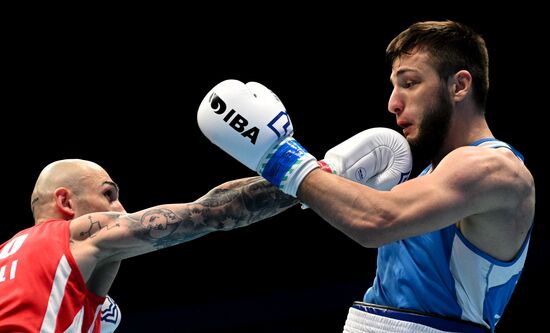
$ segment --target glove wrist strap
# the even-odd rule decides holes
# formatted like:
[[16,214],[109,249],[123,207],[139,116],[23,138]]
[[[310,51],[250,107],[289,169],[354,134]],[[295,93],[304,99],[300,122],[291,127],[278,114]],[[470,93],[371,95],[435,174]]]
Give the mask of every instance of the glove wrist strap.
[[292,137],[287,137],[280,142],[264,156],[259,164],[257,172],[284,192],[295,197],[299,185],[305,176],[314,169],[319,167],[315,158],[310,154]]

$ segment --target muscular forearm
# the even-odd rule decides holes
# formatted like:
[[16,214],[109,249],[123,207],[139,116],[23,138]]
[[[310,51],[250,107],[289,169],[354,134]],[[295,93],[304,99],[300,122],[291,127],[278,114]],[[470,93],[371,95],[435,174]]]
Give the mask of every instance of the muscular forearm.
[[370,200],[375,197],[372,189],[344,178],[318,170],[313,170],[305,179],[298,191],[298,197],[325,220],[354,240],[365,247],[377,247],[382,239],[383,227],[382,216],[387,215]]
[[219,185],[197,200],[189,203],[160,205],[129,214],[109,212],[87,214],[73,220],[71,224],[71,249],[85,275],[89,276],[95,266],[132,257],[185,242],[219,230],[230,230],[251,224],[279,213],[296,204],[298,200],[285,194],[261,177],[253,177],[232,181]]
[[[261,177],[251,177],[230,181],[216,187],[195,202],[203,207],[206,215],[211,217],[218,221],[223,221],[218,225],[218,229],[228,230],[238,227],[245,226],[277,214],[298,203],[297,199],[285,194]],[[228,219],[234,223],[222,222]]]
[[121,228],[130,234],[114,230],[111,232],[120,234],[111,238],[111,246],[123,247],[123,257],[128,257],[185,242],[199,237],[214,231],[222,230],[226,231],[251,224],[274,215],[283,211],[297,203],[297,199],[283,193],[261,177],[253,177],[232,181],[219,185],[197,200],[191,203],[162,205],[143,210],[129,215],[116,216],[120,224],[113,224],[115,230]]

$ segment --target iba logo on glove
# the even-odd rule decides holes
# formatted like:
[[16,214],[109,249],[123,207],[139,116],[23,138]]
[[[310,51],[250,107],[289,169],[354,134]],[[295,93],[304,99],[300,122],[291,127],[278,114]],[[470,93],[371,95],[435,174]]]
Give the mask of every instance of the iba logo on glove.
[[[247,128],[249,122],[245,117],[238,113],[233,108],[223,117],[223,121],[227,123],[232,128],[243,136],[248,138],[252,144],[256,144],[256,141],[260,132],[259,128],[255,126]],[[289,116],[285,111],[280,111],[267,125],[277,136],[278,138],[289,135],[288,130],[292,128]],[[210,98],[210,104],[215,113],[219,115],[223,115],[227,109],[226,104],[217,94],[213,93]]]

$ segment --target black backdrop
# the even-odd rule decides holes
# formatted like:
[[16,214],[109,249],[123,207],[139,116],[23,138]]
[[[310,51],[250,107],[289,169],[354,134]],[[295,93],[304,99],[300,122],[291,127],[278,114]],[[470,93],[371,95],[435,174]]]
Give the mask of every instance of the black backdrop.
[[[205,93],[218,82],[227,78],[261,82],[278,94],[291,114],[297,140],[317,157],[322,157],[326,150],[365,128],[381,126],[397,129],[392,115],[386,111],[391,87],[383,50],[392,37],[416,20],[455,19],[471,25],[486,38],[491,59],[491,85],[487,117],[494,134],[522,151],[538,185],[536,222],[524,274],[497,330],[503,332],[529,331],[532,319],[543,315],[543,310],[532,305],[548,298],[542,269],[548,258],[544,205],[548,180],[542,166],[542,149],[536,150],[537,138],[542,141],[547,97],[543,94],[546,60],[538,45],[546,43],[548,30],[537,18],[537,8],[504,8],[496,13],[475,11],[462,14],[442,10],[414,11],[398,6],[379,12],[318,6],[314,8],[246,8],[249,14],[233,15],[230,8],[212,6],[197,12],[179,8],[131,8],[75,10],[69,15],[20,12],[10,28],[6,42],[4,119],[2,128],[5,212],[0,233],[2,243],[18,230],[33,224],[28,202],[36,176],[47,163],[60,158],[85,158],[102,164],[121,187],[121,200],[129,212],[158,204],[191,201],[226,180],[253,175],[251,171],[208,142],[196,125],[196,110]],[[374,277],[376,250],[362,248],[310,211],[295,207],[285,213],[243,229],[217,233],[168,249],[124,261],[110,294],[121,307],[123,320],[119,332],[341,332],[350,302],[360,299]]]

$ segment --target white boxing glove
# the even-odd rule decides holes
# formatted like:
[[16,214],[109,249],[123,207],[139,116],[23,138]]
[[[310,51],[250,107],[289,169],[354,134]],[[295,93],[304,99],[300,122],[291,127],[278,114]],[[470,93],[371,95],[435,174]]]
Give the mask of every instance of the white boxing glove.
[[246,84],[236,80],[227,80],[218,84],[208,93],[200,104],[197,116],[198,125],[205,136],[216,145],[248,167],[258,173],[286,193],[295,196],[299,185],[305,176],[312,170],[318,167],[316,159],[310,154],[292,137],[293,131],[292,124],[284,106],[273,92],[261,84],[254,82],[250,82]]
[[121,313],[119,307],[111,297],[107,295],[101,309],[100,318],[100,323],[101,333],[113,333],[119,325],[121,320]]
[[327,151],[324,159],[318,162],[324,170],[328,171],[378,190],[389,190],[398,184],[408,179],[412,169],[412,154],[408,143],[402,135],[392,129],[379,127],[365,130],[357,134]]

